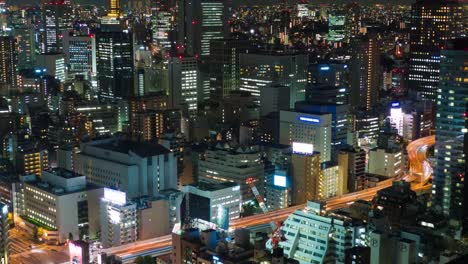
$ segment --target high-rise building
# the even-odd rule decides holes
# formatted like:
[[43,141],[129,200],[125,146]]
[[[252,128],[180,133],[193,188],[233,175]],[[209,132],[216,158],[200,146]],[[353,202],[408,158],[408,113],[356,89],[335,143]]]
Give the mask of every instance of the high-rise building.
[[308,66],[307,79],[307,84],[305,97],[306,101],[328,104],[348,104],[349,98],[349,89],[348,78],[349,68],[347,64],[335,63],[327,63],[325,64],[311,64]]
[[83,75],[88,78],[95,75],[97,71],[96,64],[96,49],[95,36],[94,34],[84,35],[74,31],[63,31],[63,51],[65,55],[65,62],[67,66],[68,72],[71,76],[76,74]]
[[37,55],[37,59],[36,63],[39,68],[41,69],[45,69],[45,71],[49,75],[53,76],[58,80],[63,83],[66,79],[66,74],[65,55],[62,53],[43,53],[45,54],[41,54]]
[[137,241],[138,236],[137,235],[138,226],[137,219],[137,203],[127,202],[126,193],[112,189],[104,188],[104,195],[100,202],[100,217],[101,243],[104,248],[115,247]]
[[199,75],[198,64],[196,57],[188,57],[181,56],[177,57],[171,57],[169,61],[169,69],[170,82],[169,80],[170,88],[169,95],[170,99],[169,102],[171,107],[183,109],[184,113],[193,118],[196,117],[198,104],[198,92],[200,73]]
[[311,152],[306,152],[302,150],[297,150],[295,151],[293,146],[293,152],[291,162],[292,196],[291,201],[293,205],[297,205],[305,203],[310,200],[319,200],[321,195],[320,193],[323,182],[322,177],[320,164],[321,160],[320,154]]
[[463,27],[463,18],[462,20],[463,9],[457,0],[417,0],[412,6],[411,11],[410,44],[409,79],[409,88],[420,94],[420,97],[435,101],[437,97],[437,89],[439,80],[440,60],[440,54],[441,48],[445,43],[448,40],[459,36]]
[[158,144],[144,143],[136,143],[131,141],[113,138],[89,142],[81,145],[81,151],[77,156],[76,171],[86,176],[89,182],[112,188],[117,188],[125,192],[130,199],[141,196],[156,196],[161,190],[175,189],[177,185],[177,170],[176,161],[173,154],[169,150]]
[[[239,89],[240,73],[240,68],[239,57],[241,53],[245,53],[253,47],[252,42],[248,40],[228,39],[216,39],[211,41],[210,52],[210,90],[215,93],[216,97],[225,97],[232,91]],[[212,92],[203,90],[203,99],[209,99]]]
[[174,30],[176,25],[176,19],[174,10],[175,8],[175,1],[169,0],[157,0],[154,8],[152,8],[152,16],[151,20],[152,24],[152,42],[158,45],[159,48],[165,49],[169,51],[174,45],[175,38],[175,34]]
[[368,111],[372,109],[378,101],[378,97],[380,86],[380,77],[381,73],[380,58],[380,44],[376,34],[371,32],[366,35],[357,37],[351,40],[351,50],[353,55],[350,64],[350,84],[350,103],[353,108],[360,108]]
[[106,31],[102,30],[96,33],[96,45],[97,67],[99,92],[102,97],[107,99],[114,100],[127,97],[133,95],[134,91],[134,73],[133,42],[132,33],[126,31],[114,29],[116,30]]
[[0,216],[0,263],[5,264],[9,264],[9,254],[10,256],[9,249],[9,228],[10,230],[8,215],[9,210],[7,205],[3,203],[0,203],[0,209],[1,207]]
[[11,89],[16,87],[18,68],[17,69],[18,63],[17,50],[15,38],[8,36],[0,36],[0,92],[7,92],[5,91],[1,91],[3,86],[9,87]]
[[44,3],[43,8],[43,18],[44,24],[42,53],[60,52],[62,49],[62,35],[63,31],[72,28],[72,10],[71,5],[66,3],[66,1],[62,0],[58,0]]
[[224,182],[234,182],[240,185],[241,196],[244,204],[255,198],[247,182],[247,179],[251,178],[255,183],[259,189],[263,189],[264,175],[264,165],[261,159],[261,153],[257,146],[243,146],[236,148],[231,147],[227,144],[219,144],[213,148],[206,150],[202,159],[198,161],[198,176],[199,180],[213,183]]
[[394,148],[384,149],[376,148],[378,149],[373,149],[369,151],[368,170],[369,173],[374,174],[381,175],[389,177],[398,177],[403,175],[403,168],[404,162],[403,164],[402,150]]
[[226,37],[228,26],[227,20],[228,14],[228,2],[217,0],[186,0],[179,6],[178,15],[179,22],[178,33],[179,33],[178,42],[179,49],[184,49],[190,55],[205,58],[210,55],[210,41],[216,39],[222,39]]
[[[250,53],[240,54],[239,60],[240,66],[240,90],[249,92],[255,97],[259,98],[261,88],[273,84],[278,84],[290,87],[290,107],[293,108],[296,101],[304,100],[305,94],[305,88],[307,77],[307,66],[309,62],[309,58],[306,54],[277,52],[259,52],[257,53]],[[257,102],[261,101],[257,98]]]
[[211,183],[199,182],[198,185],[186,185],[182,187],[182,192],[186,193],[184,200],[181,206],[182,212],[181,219],[194,219],[196,218],[211,222],[216,224],[222,228],[227,228],[229,221],[240,217],[242,201],[240,193],[240,186],[235,183],[229,182],[224,182],[216,184]]
[[352,192],[357,190],[357,182],[365,177],[366,163],[366,152],[362,149],[342,149],[338,155],[338,165],[341,175],[345,175],[347,179],[348,185],[348,191]]
[[280,137],[279,144],[291,145],[295,142],[313,144],[314,151],[320,152],[321,162],[327,162],[331,160],[332,116],[330,113],[320,114],[311,114],[307,112],[297,111],[289,111],[281,110],[279,121]]
[[436,127],[435,131],[436,137],[435,151],[436,165],[434,175],[432,194],[433,200],[433,208],[456,220],[460,220],[463,212],[464,200],[463,198],[466,173],[464,147],[464,136],[468,133],[465,124],[468,115],[466,108],[466,98],[468,98],[468,52],[466,49],[468,43],[466,39],[458,39],[447,43],[441,53],[440,81],[438,89],[436,120]]
[[19,24],[14,29],[14,33],[18,47],[18,69],[25,69],[32,68],[34,65],[36,53],[36,46],[35,33],[34,26],[30,24]]

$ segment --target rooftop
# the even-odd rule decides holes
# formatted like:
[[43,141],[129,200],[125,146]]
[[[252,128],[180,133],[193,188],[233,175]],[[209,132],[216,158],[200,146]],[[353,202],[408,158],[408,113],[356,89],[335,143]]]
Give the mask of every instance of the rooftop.
[[147,142],[143,143],[134,142],[127,140],[113,139],[110,141],[106,140],[101,142],[96,142],[93,146],[111,151],[127,154],[131,151],[141,157],[148,157],[170,153],[170,150],[161,145],[154,143]]

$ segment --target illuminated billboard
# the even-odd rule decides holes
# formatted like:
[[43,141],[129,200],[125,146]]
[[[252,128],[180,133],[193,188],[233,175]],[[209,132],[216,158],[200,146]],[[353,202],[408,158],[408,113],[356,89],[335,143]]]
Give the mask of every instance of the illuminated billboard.
[[280,175],[274,175],[274,185],[276,186],[283,187],[287,187],[287,181],[286,176]]
[[293,153],[310,154],[314,153],[313,152],[313,144],[301,143],[297,142],[293,142],[292,145],[292,147]]
[[112,203],[119,205],[124,205],[126,202],[126,193],[120,191],[107,188],[105,188],[104,191],[104,199]]
[[70,262],[68,263],[75,264],[82,264],[83,262],[83,248],[78,244],[73,241],[70,241],[69,244],[69,250]]

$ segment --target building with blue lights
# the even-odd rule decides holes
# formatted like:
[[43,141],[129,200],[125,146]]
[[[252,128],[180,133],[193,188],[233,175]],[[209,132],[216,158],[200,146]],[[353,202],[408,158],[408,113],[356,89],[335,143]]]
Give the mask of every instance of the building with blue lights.
[[320,153],[321,158],[321,162],[327,162],[331,160],[332,125],[332,114],[328,113],[316,113],[312,114],[306,111],[294,110],[280,110],[280,117],[279,125],[280,129],[280,137],[279,144],[291,145],[295,142],[312,144],[315,151]]

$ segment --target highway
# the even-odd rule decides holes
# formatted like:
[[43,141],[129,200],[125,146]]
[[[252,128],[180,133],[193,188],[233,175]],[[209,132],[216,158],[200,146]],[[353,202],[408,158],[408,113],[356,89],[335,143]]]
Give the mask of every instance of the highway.
[[[412,141],[407,148],[410,165],[410,173],[402,178],[407,181],[415,181],[411,188],[415,191],[426,191],[431,188],[431,184],[426,184],[431,175],[425,175],[424,170],[424,164],[426,161],[426,152],[429,147],[435,144],[435,136],[429,136]],[[161,237],[134,243],[114,248],[103,250],[109,254],[114,254],[120,257],[124,260],[129,260],[141,255],[160,255],[165,252],[169,253],[171,244],[171,235]],[[392,178],[381,182],[375,187],[360,191],[324,200],[325,208],[328,211],[336,210],[347,206],[358,200],[370,200],[375,196],[378,191],[391,186],[395,180],[401,180]],[[295,211],[304,209],[306,204],[299,205],[262,214],[242,218],[231,221],[230,225],[230,229],[263,225],[267,224],[272,221],[283,221],[291,214]]]

